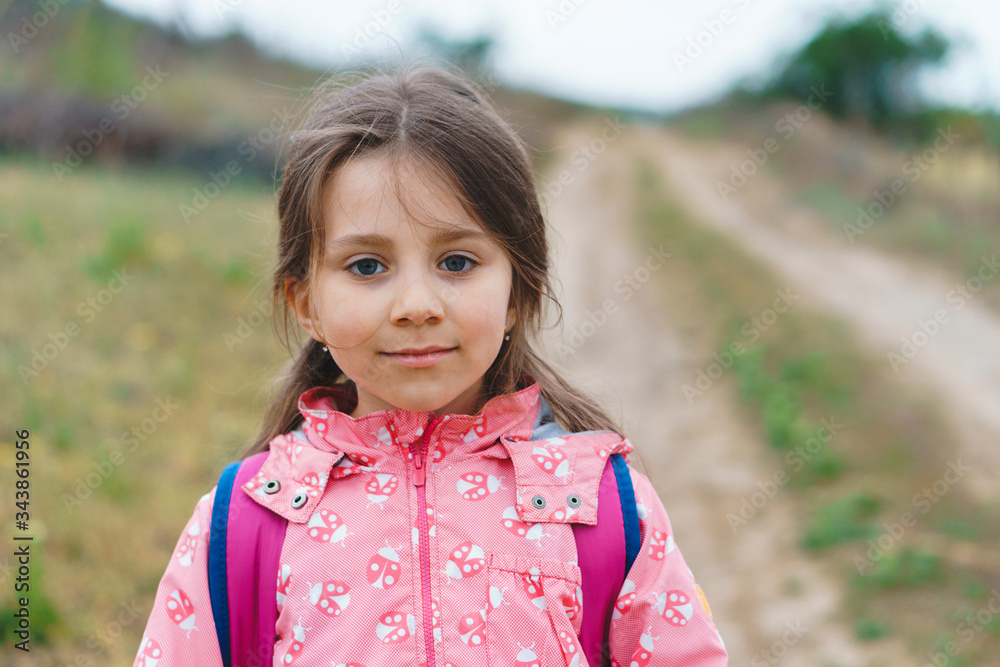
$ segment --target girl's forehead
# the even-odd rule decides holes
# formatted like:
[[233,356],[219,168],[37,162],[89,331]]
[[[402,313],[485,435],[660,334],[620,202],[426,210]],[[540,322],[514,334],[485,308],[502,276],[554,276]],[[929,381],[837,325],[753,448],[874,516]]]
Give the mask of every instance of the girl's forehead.
[[431,237],[456,227],[485,233],[480,224],[463,206],[451,188],[430,168],[421,169],[405,159],[396,167],[384,158],[362,158],[340,167],[331,175],[323,189],[322,208],[328,243],[335,242],[337,238],[355,234],[410,235],[418,237]]

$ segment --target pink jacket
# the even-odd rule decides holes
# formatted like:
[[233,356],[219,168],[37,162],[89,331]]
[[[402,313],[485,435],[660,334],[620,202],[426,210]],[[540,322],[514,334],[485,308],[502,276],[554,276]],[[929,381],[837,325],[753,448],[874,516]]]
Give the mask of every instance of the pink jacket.
[[[314,388],[300,395],[299,408],[305,419],[301,429],[275,438],[259,474],[240,488],[257,502],[288,519],[279,572],[275,573],[278,612],[273,665],[335,665],[372,667],[385,665],[586,667],[587,661],[577,645],[582,615],[590,612],[583,598],[572,522],[596,523],[597,487],[608,455],[633,451],[632,443],[609,431],[592,431],[530,442],[532,430],[548,407],[536,382],[517,392],[490,399],[477,416],[387,409],[352,419],[354,395],[350,385]],[[704,596],[675,543],[667,513],[647,477],[628,466],[639,509],[642,545],[618,597],[610,629],[610,654],[614,665],[725,666],[728,657]],[[214,488],[197,502],[162,578],[134,665],[144,667],[222,667],[207,582],[207,555]]]

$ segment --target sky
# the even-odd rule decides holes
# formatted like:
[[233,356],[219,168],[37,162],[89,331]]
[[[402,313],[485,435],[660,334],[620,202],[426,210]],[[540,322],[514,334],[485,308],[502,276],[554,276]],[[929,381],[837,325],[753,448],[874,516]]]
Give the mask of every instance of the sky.
[[[238,27],[266,51],[322,68],[360,65],[367,58],[396,60],[401,52],[410,60],[418,54],[410,45],[420,25],[429,25],[447,37],[461,40],[486,32],[496,39],[490,65],[497,81],[585,103],[668,113],[715,100],[741,79],[754,80],[783,55],[794,53],[832,16],[857,16],[876,6],[872,0],[704,0],[698,3],[639,0],[482,0],[475,2],[455,0],[354,0],[350,2],[310,0],[105,0],[106,4],[164,23],[178,21],[197,36],[211,36]],[[915,35],[930,25],[954,43],[948,60],[920,77],[919,86],[927,100],[975,109],[1000,108],[1000,42],[994,35],[1000,23],[1000,4],[983,0],[902,0],[888,4],[898,31]]]

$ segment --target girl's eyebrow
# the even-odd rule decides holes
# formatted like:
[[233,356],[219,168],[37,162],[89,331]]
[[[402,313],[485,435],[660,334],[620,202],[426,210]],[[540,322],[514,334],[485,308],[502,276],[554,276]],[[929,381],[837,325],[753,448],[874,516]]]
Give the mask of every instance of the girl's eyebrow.
[[[338,237],[328,243],[328,250],[332,251],[344,247],[356,245],[375,247],[381,249],[392,248],[393,240],[383,235],[372,233],[365,234],[354,234]],[[435,232],[431,240],[432,245],[443,244],[459,240],[469,239],[486,241],[490,239],[489,235],[479,230],[468,228],[446,228]]]

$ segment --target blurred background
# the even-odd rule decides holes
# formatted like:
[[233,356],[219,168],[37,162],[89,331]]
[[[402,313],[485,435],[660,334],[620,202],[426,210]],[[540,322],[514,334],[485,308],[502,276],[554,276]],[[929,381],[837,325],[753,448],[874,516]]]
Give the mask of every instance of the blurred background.
[[[624,2],[355,2],[0,0],[0,340],[5,546],[0,560],[0,663],[7,665],[132,665],[159,580],[195,504],[257,433],[272,379],[289,356],[271,331],[269,293],[276,234],[275,198],[288,137],[318,81],[376,63],[432,59],[460,66],[483,86],[530,146],[548,222],[564,312],[542,341],[551,359],[620,418],[670,515],[677,543],[705,593],[734,665],[1000,665],[1000,92],[1000,9],[984,1],[884,3],[790,0],[683,3]],[[31,653],[14,650],[15,535],[31,534]],[[16,529],[14,442],[20,429],[30,430],[30,529]]]

